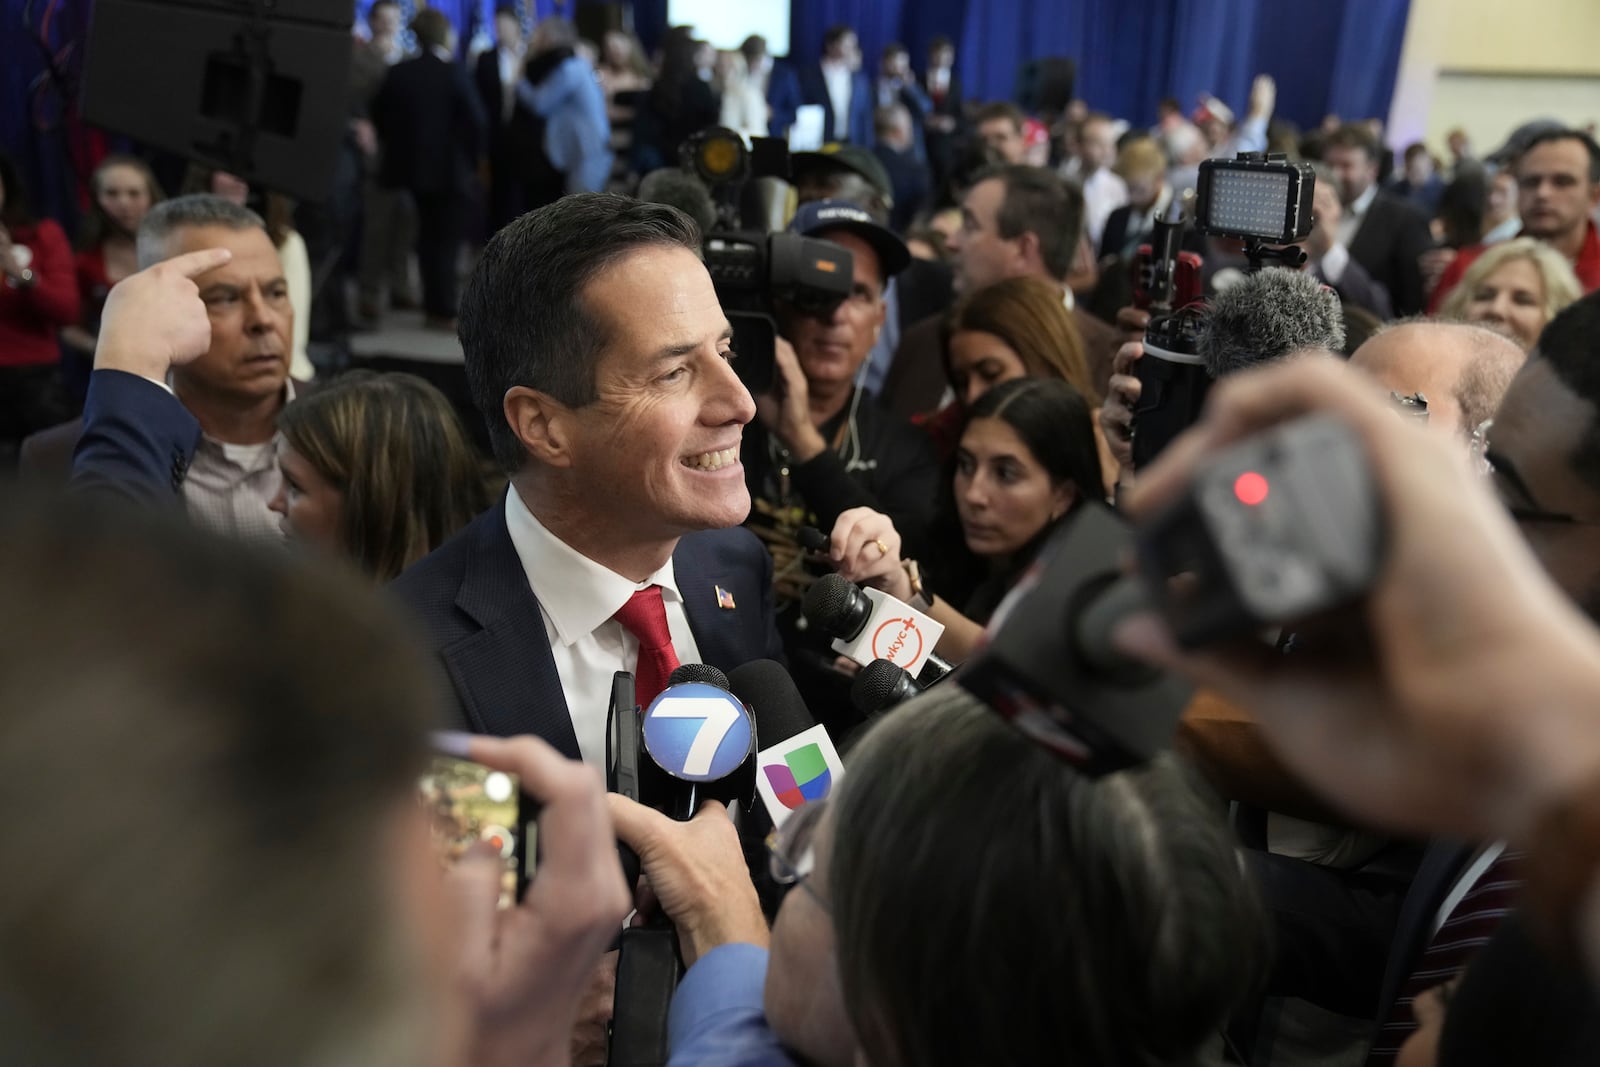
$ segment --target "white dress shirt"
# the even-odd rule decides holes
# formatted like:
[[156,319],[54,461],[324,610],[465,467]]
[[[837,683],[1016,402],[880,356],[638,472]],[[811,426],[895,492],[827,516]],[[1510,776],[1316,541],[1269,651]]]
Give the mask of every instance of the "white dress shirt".
[[1109,214],[1128,203],[1128,192],[1125,182],[1108,168],[1102,168],[1097,170],[1081,183],[1085,205],[1085,229],[1097,254]]
[[821,65],[829,98],[834,113],[834,128],[830,132],[832,140],[845,141],[849,139],[850,108],[852,95],[853,72],[847,64],[823,61]]
[[502,96],[501,107],[502,121],[509,122],[513,116],[516,100],[516,87],[520,77],[523,59],[522,49],[510,49],[503,47],[497,47],[497,55]]
[[1338,229],[1338,242],[1348,249],[1353,243],[1355,236],[1359,231],[1366,215],[1378,192],[1377,184],[1375,183],[1351,204],[1346,207],[1340,221]]
[[700,663],[700,655],[686,616],[671,560],[644,582],[633,582],[595,562],[548,531],[530,511],[513,486],[506,494],[507,530],[540,608],[551,652],[565,697],[580,751],[586,764],[605,767],[607,714],[615,671],[636,671],[639,641],[612,618],[635,592],[652,584],[660,586],[673,647],[681,663]]

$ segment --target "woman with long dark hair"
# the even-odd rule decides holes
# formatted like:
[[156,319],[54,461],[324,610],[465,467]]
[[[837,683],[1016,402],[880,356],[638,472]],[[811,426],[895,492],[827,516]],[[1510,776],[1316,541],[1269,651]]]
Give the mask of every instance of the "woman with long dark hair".
[[969,408],[956,453],[954,497],[966,550],[982,568],[985,576],[958,607],[937,595],[937,575],[900,556],[901,536],[887,516],[863,507],[842,513],[829,538],[837,571],[852,581],[872,585],[922,609],[946,627],[935,650],[947,659],[960,662],[973,651],[991,614],[1064,517],[1087,500],[1103,498],[1102,473],[1090,407],[1082,393],[1061,379],[1013,379],[988,390]]

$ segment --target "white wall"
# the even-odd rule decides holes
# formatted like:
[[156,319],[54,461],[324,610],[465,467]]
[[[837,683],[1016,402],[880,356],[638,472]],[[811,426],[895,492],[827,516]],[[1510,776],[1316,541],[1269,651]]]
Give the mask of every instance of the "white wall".
[[1389,142],[1398,149],[1421,138],[1443,157],[1446,132],[1457,126],[1464,128],[1480,155],[1494,151],[1514,127],[1533,118],[1552,118],[1576,125],[1600,120],[1600,0],[1413,0],[1389,124]]

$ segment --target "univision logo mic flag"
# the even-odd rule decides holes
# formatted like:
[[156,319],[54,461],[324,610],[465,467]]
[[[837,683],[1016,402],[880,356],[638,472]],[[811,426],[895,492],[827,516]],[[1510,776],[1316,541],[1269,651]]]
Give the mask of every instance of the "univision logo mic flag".
[[825,728],[816,725],[760,752],[757,757],[757,787],[774,827],[780,827],[794,810],[806,803],[825,798],[843,775],[843,764]]

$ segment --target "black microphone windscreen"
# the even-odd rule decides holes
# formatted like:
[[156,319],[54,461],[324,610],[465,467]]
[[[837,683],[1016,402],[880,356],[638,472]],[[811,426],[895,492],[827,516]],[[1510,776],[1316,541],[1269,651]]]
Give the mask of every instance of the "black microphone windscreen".
[[1306,349],[1325,349],[1340,353],[1346,340],[1340,298],[1311,274],[1279,268],[1264,268],[1212,297],[1197,346],[1209,374],[1214,379]]
[[801,547],[812,552],[824,552],[828,550],[830,543],[830,538],[815,527],[803,526],[797,531],[796,538]]
[[912,681],[905,669],[887,659],[877,659],[861,669],[851,687],[851,700],[856,709],[866,716],[873,716],[900,702],[908,696],[905,687]]
[[731,692],[751,708],[756,723],[758,744],[763,749],[776,745],[814,726],[816,720],[805,704],[792,678],[782,664],[768,659],[749,661],[737,667],[729,675]]
[[726,690],[730,689],[728,677],[723,671],[713,665],[702,663],[682,663],[669,674],[668,686],[689,683],[704,683]]
[[664,168],[645,174],[638,191],[638,198],[644,202],[661,204],[677,208],[694,219],[703,235],[715,229],[717,217],[716,208],[709,191],[695,176],[675,168]]
[[805,593],[802,604],[803,615],[811,623],[832,636],[842,636],[841,632],[851,614],[851,606],[855,599],[861,595],[854,585],[837,573],[831,573],[818,578]]

